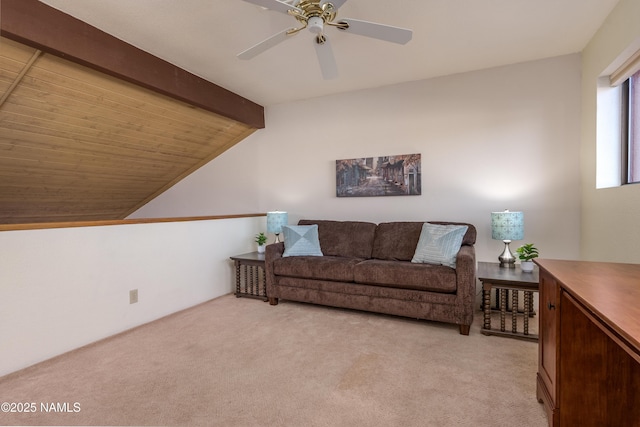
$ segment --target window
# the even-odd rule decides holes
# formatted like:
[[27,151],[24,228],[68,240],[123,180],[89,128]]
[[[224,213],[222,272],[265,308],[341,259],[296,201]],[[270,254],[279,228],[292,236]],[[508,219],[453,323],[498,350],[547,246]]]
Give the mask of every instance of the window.
[[636,183],[640,182],[640,70],[623,82],[622,97],[623,106],[622,110],[623,126],[623,156],[624,160],[623,165],[625,164],[623,180],[624,183]]
[[[640,39],[632,44],[597,78],[596,114],[596,189],[619,187],[625,184],[640,183],[640,49]],[[629,56],[629,52],[634,52]]]

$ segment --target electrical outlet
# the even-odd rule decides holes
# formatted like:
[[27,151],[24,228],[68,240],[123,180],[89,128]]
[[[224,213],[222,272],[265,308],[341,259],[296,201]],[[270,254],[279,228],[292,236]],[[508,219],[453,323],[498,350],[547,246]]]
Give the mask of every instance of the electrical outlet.
[[134,289],[129,291],[129,296],[130,304],[133,304],[138,302],[138,289]]

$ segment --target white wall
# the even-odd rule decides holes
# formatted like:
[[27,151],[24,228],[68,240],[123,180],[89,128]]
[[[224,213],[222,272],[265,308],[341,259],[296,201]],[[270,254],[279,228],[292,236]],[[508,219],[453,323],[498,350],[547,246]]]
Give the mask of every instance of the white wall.
[[[265,217],[235,219],[112,226],[0,232],[0,376],[160,317],[234,291],[234,271],[229,256],[254,250],[253,235],[264,227]],[[138,289],[139,303],[129,304],[130,289]]]
[[[239,148],[225,153],[158,198],[144,213],[149,216],[197,215],[216,212],[221,200],[232,203],[242,211],[254,209],[253,197],[247,198],[242,191],[230,194],[234,179],[224,180],[220,186],[220,170],[237,170],[233,177],[241,175],[251,190],[259,199],[258,211],[287,210],[292,224],[301,218],[383,221],[406,220],[450,220],[472,222],[479,230],[477,250],[479,260],[496,261],[503,243],[490,240],[490,212],[503,209],[522,210],[525,214],[525,241],[536,243],[544,257],[576,259],[579,255],[580,205],[579,141],[580,135],[580,58],[578,54],[545,60],[273,106],[266,109],[266,128],[257,132],[241,143]],[[335,197],[335,159],[422,153],[422,196],[339,198]],[[260,160],[255,169],[243,167],[250,155]],[[174,206],[178,196],[181,200],[180,206]]]
[[[598,108],[604,109],[604,105],[597,106],[597,94],[598,78],[607,75],[633,51],[640,48],[640,26],[638,22],[640,15],[640,0],[621,0],[584,51],[582,63],[583,74],[582,97],[582,199],[582,234],[581,257],[587,260],[640,263],[640,252],[638,248],[640,240],[640,184],[597,189],[596,173],[597,163],[605,161],[604,157],[597,158],[597,145],[603,143],[596,138],[607,132],[597,126]],[[617,166],[611,163],[610,169],[617,170]]]

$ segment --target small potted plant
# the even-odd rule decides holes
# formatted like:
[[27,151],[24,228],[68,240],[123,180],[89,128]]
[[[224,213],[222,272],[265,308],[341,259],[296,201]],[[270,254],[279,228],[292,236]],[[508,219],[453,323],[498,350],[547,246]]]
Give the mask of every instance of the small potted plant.
[[519,247],[516,251],[521,262],[521,268],[523,272],[532,272],[534,268],[534,264],[532,259],[537,258],[539,255],[538,250],[533,243],[529,243]]
[[264,253],[265,251],[265,245],[267,241],[267,236],[262,232],[256,235],[255,240],[255,241],[258,245],[258,253]]

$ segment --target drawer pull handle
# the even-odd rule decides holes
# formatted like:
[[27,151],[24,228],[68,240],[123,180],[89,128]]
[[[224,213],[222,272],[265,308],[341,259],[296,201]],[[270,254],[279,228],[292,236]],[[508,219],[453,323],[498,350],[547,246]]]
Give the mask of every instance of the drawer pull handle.
[[548,302],[548,306],[547,304],[549,310],[555,309],[555,305],[550,302]]

